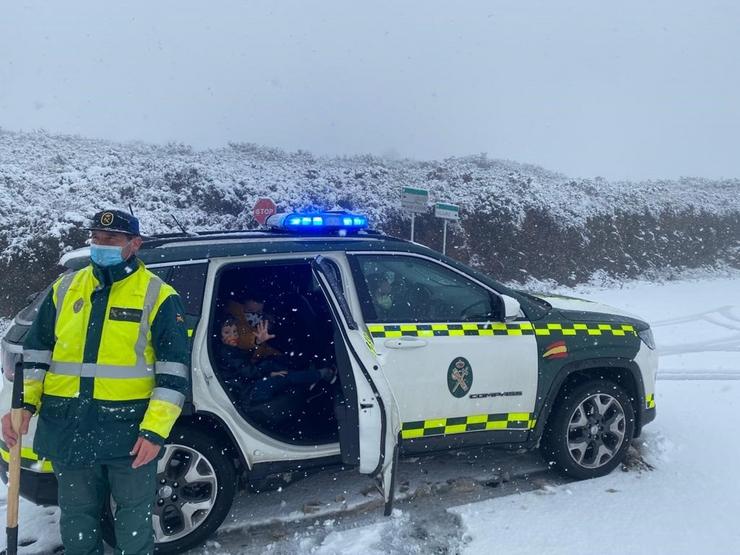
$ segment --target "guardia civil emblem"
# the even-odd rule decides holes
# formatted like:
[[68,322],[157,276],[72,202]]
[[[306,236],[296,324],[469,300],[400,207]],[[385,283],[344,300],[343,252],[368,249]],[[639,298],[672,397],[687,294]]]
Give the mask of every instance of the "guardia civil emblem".
[[113,223],[114,215],[110,212],[106,212],[101,215],[100,220],[101,224],[107,226],[111,225]]
[[472,368],[468,360],[463,357],[458,357],[453,360],[448,369],[447,379],[449,391],[454,397],[461,398],[468,394],[472,386],[473,380],[473,373]]

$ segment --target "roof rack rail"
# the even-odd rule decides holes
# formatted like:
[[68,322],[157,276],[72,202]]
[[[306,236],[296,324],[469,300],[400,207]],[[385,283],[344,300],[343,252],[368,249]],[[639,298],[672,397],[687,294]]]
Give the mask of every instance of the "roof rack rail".
[[[170,244],[182,242],[205,242],[210,240],[240,237],[247,238],[294,237],[298,239],[310,237],[314,238],[322,236],[317,234],[308,235],[288,230],[270,229],[249,229],[247,230],[216,230],[198,231],[196,235],[187,234],[180,232],[150,235],[145,237],[142,247],[144,249],[156,248],[165,244]],[[370,236],[377,239],[404,240],[393,237],[387,236],[376,230],[362,230],[361,232],[350,235],[348,237],[365,237]],[[338,232],[327,232],[324,236],[331,239],[341,236]]]

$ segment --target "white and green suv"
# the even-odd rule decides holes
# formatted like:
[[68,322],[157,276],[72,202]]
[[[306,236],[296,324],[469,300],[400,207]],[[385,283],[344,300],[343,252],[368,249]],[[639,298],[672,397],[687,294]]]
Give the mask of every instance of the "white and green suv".
[[[654,401],[657,355],[648,323],[612,308],[577,299],[534,295],[506,287],[491,278],[422,245],[365,230],[365,218],[343,213],[273,215],[268,230],[155,236],[147,239],[138,255],[148,267],[176,288],[185,302],[192,352],[192,392],[159,462],[154,521],[158,552],[177,553],[203,542],[225,519],[237,489],[287,472],[351,464],[362,473],[377,476],[389,511],[393,498],[397,456],[480,444],[515,449],[540,447],[546,460],[560,471],[577,479],[606,475],[623,461],[631,441],[656,414]],[[242,401],[250,383],[229,383],[216,358],[221,325],[229,316],[229,302],[259,296],[276,337],[271,346],[294,369],[327,367],[337,370],[335,383],[320,383],[305,396],[278,396],[267,402],[249,404]],[[32,449],[33,423],[22,452],[22,495],[37,504],[55,504],[56,486],[50,461],[39,461]],[[2,342],[3,412],[9,407],[12,373],[22,354],[22,343],[43,294],[17,316]],[[84,247],[62,259],[69,272],[89,263]],[[7,469],[8,449],[0,444],[3,465]],[[113,529],[107,522],[107,541],[114,543]]]

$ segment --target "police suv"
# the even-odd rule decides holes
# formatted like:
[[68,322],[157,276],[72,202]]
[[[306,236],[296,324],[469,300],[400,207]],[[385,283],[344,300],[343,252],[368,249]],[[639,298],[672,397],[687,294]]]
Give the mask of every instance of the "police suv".
[[[427,247],[368,230],[366,217],[340,212],[271,215],[267,230],[160,235],[146,239],[139,255],[149,268],[179,292],[185,305],[192,351],[192,391],[158,463],[158,489],[154,493],[154,528],[158,552],[175,554],[203,542],[225,519],[237,490],[287,472],[338,465],[352,466],[377,479],[390,512],[398,455],[477,445],[541,449],[544,459],[566,475],[581,479],[606,475],[623,461],[630,443],[656,415],[654,399],[657,355],[648,323],[613,308],[574,298],[535,295],[515,290]],[[261,403],[244,402],[250,383],[229,381],[217,357],[224,323],[233,317],[233,306],[250,308],[253,316],[267,321],[273,338],[268,341],[276,361],[295,371],[330,367],[336,378],[305,386],[301,395],[286,390]],[[22,451],[21,495],[38,504],[56,504],[56,486],[50,461],[39,460],[32,449],[33,421]],[[8,411],[14,369],[41,295],[17,316],[2,341],[2,413]],[[69,272],[87,265],[88,249],[79,249],[61,259]],[[108,543],[116,542],[109,517],[104,528]],[[8,451],[0,444],[3,466],[7,469]]]

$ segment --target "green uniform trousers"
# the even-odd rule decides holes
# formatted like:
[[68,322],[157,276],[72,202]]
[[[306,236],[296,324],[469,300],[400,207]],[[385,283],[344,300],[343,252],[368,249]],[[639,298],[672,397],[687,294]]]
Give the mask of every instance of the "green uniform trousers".
[[117,544],[116,553],[123,555],[147,555],[153,553],[154,545],[151,512],[156,490],[156,460],[136,469],[131,468],[132,459],[121,459],[120,461],[83,467],[67,467],[53,463],[54,471],[57,478],[60,510],[60,531],[66,555],[104,555],[100,522],[104,504],[111,494],[115,503],[114,522]]

